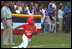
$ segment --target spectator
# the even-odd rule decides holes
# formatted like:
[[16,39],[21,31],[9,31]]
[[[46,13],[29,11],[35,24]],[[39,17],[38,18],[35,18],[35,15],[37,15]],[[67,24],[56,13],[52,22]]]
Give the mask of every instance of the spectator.
[[67,5],[64,9],[65,14],[64,15],[64,23],[63,21],[64,25],[64,29],[65,33],[66,33],[70,32],[71,26],[71,6],[68,2]]
[[28,12],[29,15],[34,15],[34,11],[30,5]]
[[57,26],[56,21],[57,23],[56,18],[56,9],[54,8],[52,8],[53,12],[52,15],[52,19],[51,28],[51,32],[54,32],[55,34],[56,30],[56,24]]
[[51,1],[48,6],[48,9],[51,4],[53,6],[51,7],[56,9],[57,7],[55,2]]
[[14,5],[15,3],[16,2],[12,1],[9,7],[12,13],[15,13]]
[[27,14],[27,11],[25,9],[25,5],[26,4],[22,3],[22,14]]
[[11,45],[15,44],[13,42],[13,38],[12,25],[12,13],[9,8],[9,6],[11,2],[9,1],[4,1],[4,5],[1,10],[1,14],[2,22],[4,27],[3,38],[3,44],[6,45],[13,44]]
[[62,31],[63,20],[64,10],[63,12],[63,7],[61,5],[58,11],[58,15],[59,27],[59,31]]
[[15,9],[19,6],[19,2],[16,2],[14,6],[14,10]]
[[53,18],[53,12],[52,5],[50,5],[50,7],[45,10],[47,11],[49,16],[52,22]]
[[32,2],[30,2],[30,5],[33,9],[34,7],[34,3]]
[[45,14],[46,12],[46,17],[45,15],[44,20],[42,24],[42,28],[44,32],[44,33],[48,33],[49,32],[50,34],[50,27],[51,21],[48,15],[48,12],[46,10]]
[[24,11],[28,12],[26,13],[29,14],[30,14],[30,10],[28,4],[24,4]]
[[17,13],[15,14],[20,14],[21,12],[18,8],[17,6],[15,12]]
[[59,5],[59,6],[63,6],[63,5],[62,1]]
[[44,17],[45,15],[46,8],[43,4],[42,7],[40,10],[40,11]]
[[34,3],[34,10],[39,10],[39,6],[38,3]]
[[[14,4],[14,9],[16,13],[20,14],[21,12],[22,14],[22,3],[18,1],[18,3],[17,1],[15,6]],[[18,12],[16,12],[16,11],[17,11]]]
[[22,12],[22,4],[23,3],[19,2],[19,7],[17,8],[21,11],[19,12]]

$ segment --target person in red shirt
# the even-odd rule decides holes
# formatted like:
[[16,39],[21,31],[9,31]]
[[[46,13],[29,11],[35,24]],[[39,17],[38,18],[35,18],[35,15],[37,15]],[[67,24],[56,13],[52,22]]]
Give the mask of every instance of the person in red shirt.
[[35,20],[36,19],[32,16],[31,16],[27,18],[27,23],[29,24],[25,24],[17,27],[14,29],[23,28],[24,30],[22,38],[23,42],[18,46],[14,47],[11,48],[27,48],[28,44],[32,37],[32,36],[37,34],[37,29],[35,25],[34,26]]

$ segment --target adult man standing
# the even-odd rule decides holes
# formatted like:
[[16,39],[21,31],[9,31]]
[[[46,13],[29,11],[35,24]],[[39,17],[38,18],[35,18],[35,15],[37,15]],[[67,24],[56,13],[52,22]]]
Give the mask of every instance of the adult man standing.
[[70,32],[71,28],[71,7],[70,3],[67,3],[67,5],[64,9],[65,14],[64,15],[64,29],[65,33],[66,33]]
[[3,38],[3,43],[4,45],[15,44],[13,42],[13,38],[12,25],[12,14],[9,8],[9,6],[11,2],[9,1],[4,1],[4,5],[1,10],[1,14],[2,22],[4,27]]
[[58,11],[58,15],[59,27],[59,31],[62,31],[63,19],[64,11],[63,10],[63,6],[60,6]]

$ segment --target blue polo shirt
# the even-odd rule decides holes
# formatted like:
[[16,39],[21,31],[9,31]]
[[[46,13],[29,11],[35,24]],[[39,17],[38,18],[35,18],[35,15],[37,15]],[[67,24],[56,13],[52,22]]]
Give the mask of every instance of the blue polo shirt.
[[63,9],[65,13],[69,13],[67,14],[65,14],[64,17],[70,17],[71,15],[70,11],[71,13],[71,7],[66,7]]
[[[52,8],[48,8],[45,10],[49,13],[52,13],[53,11],[53,9]],[[48,14],[49,16],[53,16],[53,14]]]

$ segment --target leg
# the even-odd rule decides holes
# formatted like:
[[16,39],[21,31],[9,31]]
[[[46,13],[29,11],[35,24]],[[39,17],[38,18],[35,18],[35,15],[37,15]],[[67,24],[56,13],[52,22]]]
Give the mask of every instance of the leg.
[[6,33],[8,37],[7,38],[9,39],[7,39],[9,43],[9,44],[13,43],[13,37],[12,26],[12,20],[10,19],[11,20],[7,20],[7,23],[9,27],[7,28],[6,29]]
[[12,44],[13,42],[13,36],[12,25],[12,20],[9,20],[8,22],[10,27],[9,28],[9,43]]
[[65,31],[67,34],[68,30],[68,18],[65,18]]
[[68,17],[68,29],[67,29],[69,33],[70,31],[70,25],[71,21],[70,23],[70,17]]
[[59,31],[61,31],[61,19],[59,17],[58,21],[59,19]]
[[3,35],[3,44],[8,45],[9,43],[9,39],[8,41],[9,37],[9,32],[8,34],[9,27],[8,29],[3,21],[4,30]]
[[45,31],[46,33],[50,32],[50,27],[49,23],[45,23]]
[[28,37],[27,39],[26,35],[23,35],[22,37],[23,41],[19,46],[19,48],[27,48],[28,44]]
[[9,32],[9,43],[12,44],[13,44],[13,36],[12,27],[10,27]]
[[65,24],[65,18],[63,18],[63,25],[62,30],[65,31],[65,26],[64,28]]
[[62,23],[63,19],[59,18],[59,31],[62,31]]
[[53,32],[55,27],[55,25],[56,24],[52,23],[52,27],[51,31]]
[[61,19],[61,30],[62,32],[63,23],[63,19]]

